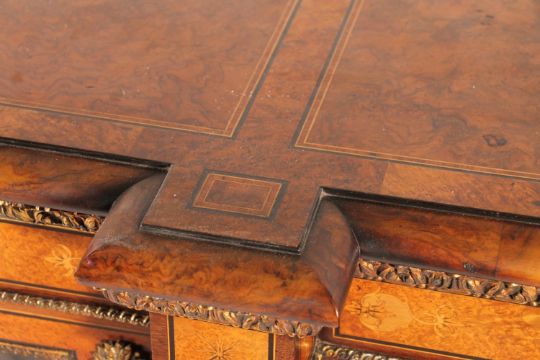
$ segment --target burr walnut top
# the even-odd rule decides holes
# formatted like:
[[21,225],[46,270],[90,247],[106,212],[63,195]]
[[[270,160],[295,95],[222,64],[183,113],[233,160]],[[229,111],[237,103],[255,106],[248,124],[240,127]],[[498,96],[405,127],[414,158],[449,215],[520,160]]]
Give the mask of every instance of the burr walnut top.
[[141,221],[145,230],[215,241],[296,251],[304,244],[321,189],[386,195],[530,216],[540,216],[540,5],[536,0],[458,2],[346,0],[282,0],[232,1],[203,0],[135,2],[125,0],[36,2],[4,0],[0,17],[0,138],[119,158],[164,165],[168,174]]

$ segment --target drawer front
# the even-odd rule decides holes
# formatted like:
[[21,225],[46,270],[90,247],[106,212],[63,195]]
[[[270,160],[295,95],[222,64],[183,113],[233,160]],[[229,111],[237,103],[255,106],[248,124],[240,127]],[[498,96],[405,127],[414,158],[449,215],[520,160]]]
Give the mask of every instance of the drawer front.
[[473,297],[414,288],[406,286],[359,279],[354,279],[341,317],[340,326],[332,335],[337,339],[349,344],[360,346],[375,344],[393,354],[399,348],[419,351],[417,358],[463,358],[506,359],[540,358],[540,308],[535,306],[521,305]]
[[4,288],[18,285],[31,287],[30,291],[45,290],[56,290],[73,295],[87,295],[93,297],[99,296],[93,289],[78,284],[74,277],[74,273],[80,260],[87,248],[91,240],[90,236],[45,228],[35,227],[5,222],[0,222],[0,274],[0,288]]
[[307,360],[310,355],[310,347],[302,345],[302,340],[289,337],[205,322],[203,321],[177,317],[168,317],[163,315],[151,314],[152,360],[206,360],[210,359],[237,360]]
[[105,354],[110,351],[110,342],[121,341],[119,347],[130,344],[132,351],[138,351],[143,355],[150,352],[150,338],[148,325],[135,325],[122,321],[101,319],[42,308],[37,308],[4,302],[0,302],[0,359],[27,359],[64,360],[111,359],[115,357],[97,357],[98,350]]

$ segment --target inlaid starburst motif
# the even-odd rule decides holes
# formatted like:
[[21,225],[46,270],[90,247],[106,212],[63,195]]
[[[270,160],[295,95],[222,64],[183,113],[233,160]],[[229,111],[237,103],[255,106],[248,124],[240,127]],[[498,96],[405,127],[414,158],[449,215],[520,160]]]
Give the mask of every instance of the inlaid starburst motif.
[[224,339],[221,335],[214,338],[208,338],[198,334],[200,341],[204,344],[204,348],[205,356],[208,360],[233,360],[238,357],[235,356],[236,350],[235,348],[236,342],[229,339]]

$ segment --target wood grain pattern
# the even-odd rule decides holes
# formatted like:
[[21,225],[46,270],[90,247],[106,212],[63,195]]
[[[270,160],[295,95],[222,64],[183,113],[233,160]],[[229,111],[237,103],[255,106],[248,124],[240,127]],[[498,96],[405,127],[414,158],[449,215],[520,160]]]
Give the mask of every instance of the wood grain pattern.
[[[317,155],[300,153],[259,141],[260,136],[266,137],[271,133],[269,127],[272,119],[265,120],[260,128],[239,133],[238,141],[202,137],[189,133],[168,131],[164,129],[148,128],[141,130],[127,124],[119,125],[92,120],[92,124],[99,124],[97,128],[78,120],[81,116],[3,106],[2,111],[3,126],[1,136],[49,144],[62,132],[64,145],[90,151],[111,152],[113,146],[116,155],[155,161],[172,165],[162,189],[151,206],[144,220],[144,226],[183,232],[209,235],[222,242],[247,241],[291,249],[299,248],[305,238],[306,228],[309,224],[313,208],[316,203],[320,184],[314,180],[320,177],[320,170],[308,165],[315,161],[322,165]],[[267,222],[256,219],[215,213],[211,214],[189,207],[190,200],[204,169],[210,169],[275,179],[296,179],[290,186],[273,221]],[[322,55],[307,70],[303,64],[295,63],[294,69],[309,72],[309,84],[299,84],[301,91],[289,96],[293,102],[293,113],[283,115],[285,120],[301,114],[301,106],[296,102],[309,98],[310,84],[314,86],[326,52],[331,51],[333,35],[338,31],[349,2],[345,0],[330,4],[320,0],[303,2],[298,9],[298,16],[287,33],[293,35],[288,44],[289,49],[300,44],[306,48],[316,45],[316,54]],[[352,176],[336,176],[336,181],[348,183],[352,180],[362,186],[362,190],[376,190],[385,165],[367,163],[351,167],[347,164],[338,165],[344,168],[354,168],[358,175],[364,171],[373,175],[373,179],[358,181]],[[49,124],[41,132],[27,137],[18,133],[23,130],[21,115],[26,121],[38,121]],[[261,85],[260,93],[265,90],[266,98],[274,105],[288,95],[272,96],[272,90]],[[86,137],[100,138],[87,149]],[[330,157],[324,161],[325,166],[333,167],[334,161]],[[209,155],[218,150],[223,152],[217,159]],[[294,131],[291,121],[287,120],[290,136]],[[278,74],[291,71],[287,69],[277,70]],[[248,141],[250,132],[256,136]],[[294,160],[289,159],[290,155],[299,156]],[[308,185],[301,179],[310,179]],[[181,158],[182,166],[176,166]],[[285,48],[285,37],[281,48]],[[312,175],[305,174],[307,168]],[[306,166],[296,166],[302,162]],[[256,100],[250,110],[255,108]],[[80,132],[86,133],[83,138]]]
[[[83,114],[90,102],[95,108],[113,106],[121,115],[129,117],[152,102],[165,121],[174,122],[192,111],[221,125],[227,110],[217,113],[213,101],[231,82],[244,82],[248,66],[223,72],[223,82],[207,81],[204,91],[194,78],[207,69],[212,76],[214,67],[192,71],[191,65],[180,69],[163,59],[177,50],[168,41],[174,27],[156,29],[150,40],[164,43],[134,59],[119,72],[114,64],[126,54],[141,53],[147,38],[134,36],[113,51],[107,45],[120,43],[119,26],[105,21],[117,17],[120,5],[106,2],[91,10],[98,22],[104,22],[103,32],[93,33],[90,24],[73,22],[81,17],[86,4],[66,5],[62,12],[43,6],[48,19],[31,22],[6,21],[7,33],[21,34],[6,43],[20,46],[20,52],[11,49],[4,53],[5,62],[15,70],[35,61],[56,67],[45,58],[28,58],[28,53],[41,48],[47,57],[52,46],[64,46],[68,55],[99,45],[99,49],[77,67],[48,72],[43,82],[29,70],[21,82],[6,79],[5,91],[25,97],[46,97],[58,92],[54,100],[84,112],[74,114],[2,105],[2,137],[73,148],[171,164],[167,179],[143,220],[144,226],[210,236],[216,241],[253,243],[293,249],[301,248],[320,187],[367,192],[387,192],[384,180],[391,187],[391,170],[385,177],[386,168],[408,160],[384,156],[387,152],[425,160],[411,160],[412,165],[430,165],[432,169],[452,167],[455,196],[445,195],[445,180],[434,180],[441,190],[431,200],[450,201],[460,206],[481,206],[491,210],[537,214],[540,191],[533,173],[537,172],[534,119],[534,88],[538,78],[533,55],[538,45],[534,30],[534,1],[521,0],[513,7],[502,3],[473,5],[458,1],[449,12],[444,4],[432,5],[420,0],[402,1],[395,8],[369,1],[309,1],[301,2],[292,13],[290,2],[262,2],[259,10],[248,8],[239,19],[232,16],[239,3],[207,13],[195,3],[178,10],[171,2],[162,5],[169,10],[165,23],[183,20],[187,11],[195,11],[193,26],[221,18],[211,26],[223,26],[234,33],[200,33],[201,38],[182,28],[177,41],[188,41],[182,56],[214,54],[200,63],[232,60],[248,57],[255,62],[285,12],[290,19],[267,70],[242,119],[242,129],[230,140],[165,129],[99,120]],[[195,188],[205,169],[285,180],[291,182],[273,221],[202,211],[189,206]],[[366,149],[361,157],[307,151],[289,147],[306,111],[317,106],[311,102],[328,83],[329,88],[312,134],[319,136],[348,136],[349,145]],[[131,85],[141,74],[133,71],[152,54],[155,62],[163,61],[148,86],[163,73],[175,75],[178,70],[189,78],[181,89],[187,94],[202,92],[216,96],[187,96],[179,109],[177,102],[146,92],[134,97]],[[49,40],[41,44],[25,34],[37,34],[36,27],[44,22],[50,25],[44,33],[51,34],[69,14],[68,32],[89,36],[89,43],[80,44],[64,35],[53,45]],[[146,18],[148,28],[155,29],[156,6],[148,5],[130,9],[124,25],[130,29]],[[385,103],[396,88],[393,111],[374,106],[378,121],[362,116],[371,103]],[[508,95],[507,110],[495,109],[485,104],[497,101],[498,92],[489,84],[498,82],[501,94]],[[10,2],[25,19],[35,17],[37,10]],[[401,167],[401,176],[414,177],[420,166]],[[127,91],[107,102],[103,97],[118,86]],[[524,58],[522,69],[525,77],[507,75]],[[406,197],[419,198],[417,185],[410,189],[403,185]],[[100,80],[84,91],[77,79]],[[265,11],[260,24],[251,24],[247,17]],[[432,54],[443,67],[426,66],[427,55]],[[101,64],[100,74],[113,74],[95,79],[87,74],[95,72],[96,63]],[[391,31],[379,26],[386,17],[394,19]],[[43,123],[39,131],[28,131],[27,123]],[[359,100],[346,94],[357,94],[359,84],[366,95]],[[159,91],[176,94],[163,80]],[[397,121],[396,110],[407,114],[407,121]],[[464,56],[473,48],[480,54],[477,59]],[[111,63],[101,62],[97,54],[110,55]],[[462,115],[453,110],[462,99],[464,103]],[[489,41],[489,48],[482,39],[504,38],[511,41]],[[110,35],[106,42],[97,42],[105,31]],[[399,71],[401,55],[409,65]],[[389,136],[376,126],[383,120]],[[23,94],[22,89],[38,89],[42,87],[51,91],[35,90]],[[369,54],[370,48],[378,57],[377,64]],[[419,91],[410,102],[407,92]],[[222,47],[228,40],[231,48],[225,53]],[[485,84],[473,89],[462,84]],[[476,177],[477,172],[499,176]],[[502,119],[516,113],[511,123]],[[240,33],[242,28],[260,31]],[[494,56],[499,53],[512,54],[508,57]],[[326,119],[338,119],[324,126]],[[325,74],[334,74],[331,83]],[[389,84],[378,81],[390,77]],[[388,39],[399,39],[394,46]],[[116,82],[111,90],[107,81]],[[107,8],[107,15],[97,14]]]
[[[398,198],[378,197],[359,195],[360,197],[338,198],[336,202],[349,221],[359,241],[363,256],[374,259],[379,259],[431,269],[479,276],[536,286],[540,283],[536,259],[540,236],[540,224],[537,218],[527,217],[452,207],[443,207],[431,203],[413,202]],[[518,261],[528,266],[517,266]]]
[[222,174],[211,171],[203,175],[201,184],[194,194],[192,206],[199,208],[268,218],[272,213],[279,196],[285,191],[286,183],[275,179],[268,179],[254,178],[249,176],[236,174]]
[[[0,103],[31,108],[47,109],[68,114],[83,114],[96,118],[227,136],[233,133],[274,51],[295,6],[295,0],[260,1],[255,5],[237,1],[226,5],[210,0],[202,2],[190,2],[179,6],[173,1],[135,6],[127,2],[81,3],[75,5],[65,1],[54,6],[14,2],[4,2],[4,14],[18,13],[27,19],[27,26],[22,29],[16,18],[5,15],[1,21],[8,28],[21,30],[14,34],[8,31],[1,34],[2,54],[0,60],[5,66],[5,75],[0,80],[3,90],[0,94]],[[53,35],[63,28],[62,36]],[[184,116],[177,117],[180,108]],[[186,47],[194,50],[189,52],[183,51]]]
[[93,154],[94,158],[70,155],[68,149],[58,149],[54,151],[43,149],[37,150],[22,146],[13,146],[10,141],[0,142],[0,192],[2,200],[67,210],[71,210],[98,215],[106,213],[114,200],[127,188],[137,182],[155,173],[156,169],[144,164],[129,164],[118,161],[99,159],[98,154]]
[[339,335],[345,337],[354,337],[380,340],[392,343],[437,350],[443,352],[483,358],[500,359],[534,358],[540,356],[539,329],[540,309],[522,306],[435,292],[427,292],[417,289],[363,280],[354,280],[340,324]]
[[[86,251],[77,274],[82,283],[136,296],[144,305],[166,313],[177,311],[172,305],[185,302],[290,321],[308,322],[314,326],[337,326],[359,252],[367,258],[531,285],[539,285],[540,150],[537,103],[540,86],[540,9],[534,0],[433,2],[425,0],[400,0],[392,3],[372,0],[278,0],[240,1],[194,0],[141,3],[108,0],[47,3],[3,0],[0,22],[0,134],[0,199],[109,216]],[[223,182],[200,188],[208,171],[288,184],[286,191],[256,187],[253,181],[234,186]],[[36,269],[36,276],[11,272],[12,283],[32,291],[47,285],[43,273]],[[389,206],[363,201],[364,196],[380,198],[386,195],[400,197]],[[512,327],[507,340],[519,336],[518,344],[528,337]],[[234,211],[209,211],[209,202]],[[20,268],[24,263],[9,259],[9,269]],[[480,310],[474,324],[483,332]],[[66,258],[64,249],[48,258]],[[50,281],[59,284],[59,266]],[[48,251],[41,242],[33,250]]]
[[[315,223],[302,254],[291,254],[257,250],[245,247],[233,247],[207,241],[173,238],[163,235],[140,232],[139,225],[146,207],[161,184],[163,176],[157,175],[130,188],[116,203],[89,248],[77,271],[76,277],[84,284],[109,289],[123,289],[118,296],[123,305],[140,306],[150,311],[182,316],[183,302],[264,316],[255,319],[275,318],[280,329],[280,319],[293,323],[308,323],[315,329],[321,326],[335,326],[346,295],[346,290],[355,270],[357,255],[357,245],[344,218],[334,205],[322,200]],[[289,331],[290,335],[310,335],[300,331]],[[124,296],[121,292],[130,290],[135,296]],[[154,302],[154,294],[162,294]],[[248,317],[247,323],[250,327],[252,323]]]
[[78,359],[90,359],[98,344],[105,340],[114,339],[123,339],[134,343],[149,351],[150,347],[150,339],[147,332],[141,331],[129,331],[129,327],[116,325],[103,321],[91,321],[55,312],[33,312],[21,307],[6,307],[0,304],[0,321],[2,325],[0,329],[0,338],[9,341],[28,343],[38,346],[50,347],[71,350],[75,352]]
[[10,282],[32,284],[77,292],[96,293],[92,288],[83,286],[77,282],[74,276],[75,271],[91,240],[90,236],[59,232],[37,228],[0,222],[0,264],[0,281],[5,280]]
[[173,360],[172,356],[174,355],[174,343],[171,338],[170,326],[172,325],[172,318],[169,322],[170,317],[153,313],[150,313],[150,330],[151,338],[152,360]]
[[470,357],[464,356],[457,354],[443,353],[428,349],[409,347],[406,345],[395,344],[388,341],[380,341],[371,339],[356,337],[342,336],[334,329],[324,329],[316,339],[332,344],[337,347],[349,348],[357,351],[378,354],[383,354],[387,356],[393,356],[399,358],[409,359],[428,360],[470,359]]
[[[276,360],[307,360],[312,356],[313,338],[296,339],[282,336],[266,336],[266,347],[264,347],[264,335],[258,333],[255,343],[250,341],[246,344],[246,340],[252,340],[255,333],[247,330],[233,329],[232,333],[222,326],[207,324],[201,325],[209,330],[217,336],[207,336],[208,332],[199,330],[200,323],[185,319],[180,322],[175,318],[155,314],[151,314],[152,356],[153,360],[169,360],[190,358],[199,356],[205,359],[214,359],[209,354],[215,354],[216,337],[221,340],[222,345],[229,343],[229,347],[218,347],[218,349],[230,349],[220,352],[221,356],[214,356],[215,359],[232,360],[252,359],[246,355],[257,356],[255,353],[263,354],[266,350],[268,356],[263,359]],[[180,323],[182,327],[180,333],[188,336],[178,336],[174,329],[174,325]],[[259,348],[251,350],[258,342]],[[246,338],[235,341],[240,336]],[[180,348],[180,355],[175,351]],[[240,347],[243,343],[247,348]],[[233,336],[223,336],[229,333]],[[195,341],[189,340],[195,337]]]
[[198,360],[219,359],[240,360],[244,359],[261,360],[270,360],[274,358],[273,335],[233,328],[180,318],[175,318],[174,323],[175,359],[189,359]]
[[[540,51],[538,28],[538,5],[534,0],[514,3],[483,1],[472,3],[461,1],[453,5],[423,1],[403,1],[393,4],[367,0],[357,2],[309,114],[296,146],[340,153],[473,170],[480,172],[511,174],[520,177],[539,178],[538,148],[536,139],[540,133],[538,125],[537,91],[540,77],[540,61],[537,56]],[[521,75],[515,75],[518,67]]]
[[525,180],[492,176],[425,167],[400,164],[389,164],[380,189],[380,194],[395,196],[408,199],[415,199],[501,212],[540,217],[540,183]]

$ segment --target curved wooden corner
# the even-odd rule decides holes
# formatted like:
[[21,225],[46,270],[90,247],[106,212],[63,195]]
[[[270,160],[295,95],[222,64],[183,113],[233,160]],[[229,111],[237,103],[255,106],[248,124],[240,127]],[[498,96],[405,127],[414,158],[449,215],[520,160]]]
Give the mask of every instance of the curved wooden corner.
[[357,243],[346,220],[336,206],[323,196],[303,250],[299,254],[283,253],[145,232],[140,225],[147,208],[159,190],[164,175],[160,174],[144,180],[130,188],[116,201],[105,221],[97,233],[76,274],[83,284],[106,289],[110,299],[123,305],[171,315],[183,316],[294,336],[315,335],[322,326],[337,327],[340,311],[353,275],[358,257]]

